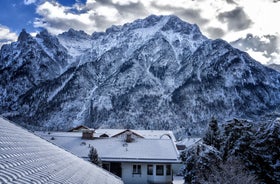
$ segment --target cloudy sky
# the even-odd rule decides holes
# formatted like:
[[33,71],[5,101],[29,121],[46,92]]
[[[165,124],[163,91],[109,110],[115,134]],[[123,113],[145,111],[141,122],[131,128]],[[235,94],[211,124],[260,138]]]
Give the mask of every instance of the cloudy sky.
[[16,40],[18,35],[23,28],[34,35],[43,28],[47,29],[50,33],[57,34],[66,31],[71,28],[78,30],[83,30],[89,34],[91,34],[96,31],[103,31],[113,24],[120,25],[140,18],[144,18],[151,14],[162,15],[173,14],[190,23],[194,23],[198,25],[205,36],[212,39],[221,38],[229,42],[234,46],[249,53],[255,59],[263,63],[275,63],[280,64],[280,25],[278,21],[280,14],[280,0],[171,0],[70,0],[1,0],[0,13],[0,46],[6,43]]

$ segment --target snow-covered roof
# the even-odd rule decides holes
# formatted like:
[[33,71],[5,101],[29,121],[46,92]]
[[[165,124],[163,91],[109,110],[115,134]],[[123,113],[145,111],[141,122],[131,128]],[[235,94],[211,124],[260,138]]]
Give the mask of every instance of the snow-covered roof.
[[68,132],[72,132],[81,131],[89,129],[89,128],[83,125],[79,125],[79,126],[73,128],[68,131]]
[[88,184],[86,183],[115,184],[123,183],[118,177],[74,155],[42,139],[30,132],[0,117],[0,183],[53,183],[51,184],[60,183],[74,184],[81,183]]
[[[166,130],[137,130],[131,129],[130,131],[135,133],[147,139],[161,139],[170,138],[166,135],[169,135],[172,139],[174,142],[176,139],[172,131]],[[107,134],[110,137],[114,136],[118,134],[126,131],[126,129],[97,129],[96,128],[94,137],[98,137],[103,134]]]
[[[81,133],[77,133],[57,132],[53,132],[50,134],[41,132],[37,132],[42,138],[46,139],[78,156],[83,158],[87,158],[91,146],[95,147],[101,160],[106,161],[111,161],[134,162],[154,162],[161,163],[159,162],[170,163],[178,163],[178,152],[175,145],[173,140],[169,139],[156,139],[136,138],[133,142],[129,143],[125,142],[123,138],[113,138],[97,139],[89,140],[81,139]],[[54,136],[54,140],[50,139]]]
[[181,141],[177,142],[178,145],[186,145],[184,146],[189,147],[201,141],[202,139],[198,137],[193,137],[195,138],[186,138]]
[[134,135],[139,138],[144,138],[144,137],[140,135],[135,132],[128,129],[126,130],[125,130],[117,134],[112,136],[113,137],[117,137],[122,135],[126,135],[129,134]]

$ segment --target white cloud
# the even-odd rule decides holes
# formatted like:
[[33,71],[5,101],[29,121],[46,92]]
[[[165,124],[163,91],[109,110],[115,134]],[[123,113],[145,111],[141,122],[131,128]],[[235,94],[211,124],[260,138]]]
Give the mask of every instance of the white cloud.
[[97,15],[106,17],[109,20],[107,21],[115,22],[119,20],[120,17],[121,19],[119,12],[118,14],[118,10],[116,8],[112,7],[101,6],[97,8],[96,9],[95,11]]
[[36,0],[24,0],[24,4],[26,5],[30,5],[31,4],[36,3]]
[[128,5],[132,3],[136,3],[140,1],[138,0],[112,0],[112,3],[122,5]]
[[[84,4],[79,1],[71,7],[62,6],[56,0],[47,1],[37,6],[37,12],[42,18],[35,18],[34,27],[44,27],[50,32],[56,34],[66,31],[70,28],[84,31],[91,34],[95,31],[103,31],[113,24],[120,25],[134,20],[138,18],[143,18],[151,14],[163,15],[172,14],[178,15],[182,19],[188,22],[197,24],[200,28],[203,34],[212,39],[219,37],[229,42],[235,41],[240,38],[244,38],[249,34],[261,37],[265,35],[274,35],[279,34],[280,24],[277,24],[276,20],[280,15],[280,3],[273,3],[272,0],[257,0],[253,1],[233,0],[229,1],[221,0],[210,1],[204,0],[194,1],[178,0],[174,1],[166,0],[103,0],[87,0]],[[25,0],[26,3],[34,2],[36,0]],[[259,52],[254,55],[259,55]]]
[[[192,23],[195,23],[199,25],[203,32],[207,36],[211,37],[207,30],[214,27],[222,29],[227,33],[223,38],[228,41],[232,41],[245,36],[249,33],[256,35],[274,34],[275,32],[279,32],[280,28],[280,24],[273,23],[273,20],[280,16],[280,3],[274,3],[270,0],[257,0],[253,1],[233,0],[237,3],[229,3],[224,0],[209,1],[203,0],[197,1],[175,0],[177,1],[163,0],[160,1],[156,0],[110,0],[87,0],[85,4],[84,4],[79,1],[72,7],[61,6],[57,1],[54,0],[50,1],[46,1],[38,6],[37,13],[43,17],[38,19],[45,23],[43,24],[35,24],[38,26],[45,26],[47,25],[55,27],[60,25],[54,24],[44,24],[48,22],[55,22],[55,19],[62,19],[66,21],[80,22],[85,25],[81,28],[88,32],[97,30],[98,31],[105,28],[105,26],[101,27],[94,27],[99,16],[103,16],[109,23],[121,24],[125,22],[133,21],[137,17],[142,18],[151,14],[177,14],[176,9],[186,10],[191,9],[198,12],[201,17],[208,20],[207,24],[204,21],[203,25],[198,22],[192,22],[185,17],[182,16],[181,18]],[[249,29],[237,31],[228,30],[225,22],[219,21],[217,17],[220,13],[232,11],[239,6],[253,22]],[[130,16],[121,16],[127,14],[120,8],[134,4],[140,4],[143,8],[144,15],[139,16],[139,12],[135,9],[130,12]],[[32,3],[37,0],[24,0],[25,3]],[[58,30],[65,31],[63,28],[55,28]],[[75,26],[75,24],[69,23],[69,25]],[[107,21],[102,24],[108,25]]]
[[269,62],[270,60],[269,58],[265,57],[263,52],[257,52],[252,50],[254,49],[249,48],[246,52],[253,58],[263,64],[265,64]]
[[[118,9],[112,5],[115,4],[107,5],[103,5],[102,3],[91,0],[86,0],[88,1],[84,4],[78,2],[71,7],[63,6],[55,1],[49,2],[45,2],[37,6],[36,13],[42,17],[40,18],[36,18],[34,22],[34,27],[41,27],[45,28],[50,32],[54,34],[58,34],[62,32],[66,31],[71,28],[79,30],[83,30],[89,34],[91,34],[96,31],[103,31],[107,28],[114,24],[123,24],[132,21],[137,18],[137,15],[128,17],[121,16]],[[138,2],[133,0],[131,2],[133,3]],[[122,4],[121,6],[126,6]]]
[[1,49],[2,45],[7,44],[9,43],[17,40],[17,34],[13,32],[11,32],[11,31],[8,27],[1,25],[0,26],[0,47]]
[[29,33],[32,37],[36,37],[36,35],[40,32],[33,32]]
[[274,58],[273,62],[269,63],[269,64],[274,63],[280,65],[280,54],[275,52],[270,55]]
[[280,26],[276,21],[279,16],[280,18],[280,3],[272,3],[272,1],[268,0],[257,0],[252,2],[239,0],[238,2],[244,9],[248,15],[249,16],[254,20],[254,25],[250,31],[254,31],[253,35],[254,34],[273,34],[280,31]]
[[88,11],[84,13],[73,13],[71,7],[67,7],[63,6],[56,2],[46,2],[38,6],[36,11],[40,16],[41,14],[42,18],[36,18],[34,24],[35,27],[41,27],[45,28],[50,32],[54,34],[58,34],[71,28],[73,28],[79,30],[84,30],[87,32],[92,31],[92,27],[94,27],[95,21],[90,19],[91,14],[95,13],[91,11]]

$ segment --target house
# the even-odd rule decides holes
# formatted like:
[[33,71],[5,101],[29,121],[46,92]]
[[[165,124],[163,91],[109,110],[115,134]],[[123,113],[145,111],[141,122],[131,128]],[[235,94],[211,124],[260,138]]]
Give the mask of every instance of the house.
[[121,135],[128,131],[132,131],[135,134],[137,134],[147,139],[162,139],[171,138],[175,143],[176,139],[172,131],[168,130],[139,130],[129,129],[131,130],[125,129],[95,129],[94,137],[97,138],[104,134],[108,136],[106,137],[116,137],[119,135]]
[[187,138],[186,138],[183,140],[176,143],[177,150],[180,152],[184,151],[186,148],[191,146],[195,144],[197,144],[203,140],[199,137],[189,137]]
[[[122,184],[123,182],[120,178],[107,171],[96,166],[62,149],[47,141],[20,127],[5,119],[0,117],[0,183],[8,184],[9,183],[47,183],[56,184],[60,183],[75,184],[79,183],[90,184],[96,183],[101,184]],[[56,136],[53,141],[58,138]]]
[[85,130],[89,130],[89,128],[88,127],[83,125],[79,125],[79,126],[73,128],[68,131],[69,132],[81,132]]
[[[168,131],[158,131],[154,130],[152,131],[148,130],[148,131],[143,130],[139,131],[121,129],[117,130],[109,129],[97,129],[89,139],[81,139],[82,135],[78,134],[62,132],[53,132],[50,134],[41,133],[40,136],[64,148],[74,154],[89,161],[88,154],[91,147],[95,147],[102,162],[103,168],[122,178],[125,184],[143,184],[154,183],[167,184],[172,183],[173,177],[173,165],[180,163],[177,149],[173,139],[174,136],[172,132]],[[56,138],[53,140],[49,139],[52,137]]]

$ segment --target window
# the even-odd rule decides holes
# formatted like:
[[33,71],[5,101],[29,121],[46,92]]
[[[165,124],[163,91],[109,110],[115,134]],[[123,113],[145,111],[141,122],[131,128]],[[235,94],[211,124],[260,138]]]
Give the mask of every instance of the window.
[[147,168],[147,175],[153,175],[153,165],[148,165]]
[[133,174],[141,174],[141,165],[133,165]]
[[110,164],[108,163],[103,163],[102,165],[102,169],[103,168],[108,171],[110,171]]
[[156,165],[156,175],[163,175],[164,173],[164,166],[162,165]]
[[166,165],[166,175],[171,175],[171,165]]

